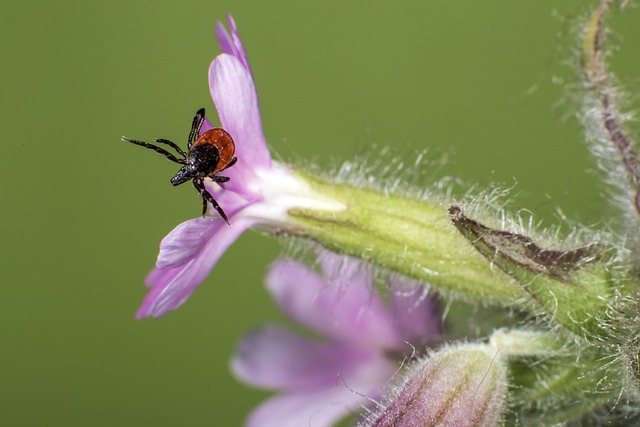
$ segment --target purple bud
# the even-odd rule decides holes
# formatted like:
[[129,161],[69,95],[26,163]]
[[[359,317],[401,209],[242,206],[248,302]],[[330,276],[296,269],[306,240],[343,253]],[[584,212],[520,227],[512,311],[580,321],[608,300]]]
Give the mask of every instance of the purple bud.
[[458,346],[445,348],[415,363],[399,388],[394,392],[382,411],[370,418],[363,426],[374,427],[460,426],[496,426],[500,421],[505,399],[506,383],[506,364],[497,354],[497,350],[487,345],[465,344]]

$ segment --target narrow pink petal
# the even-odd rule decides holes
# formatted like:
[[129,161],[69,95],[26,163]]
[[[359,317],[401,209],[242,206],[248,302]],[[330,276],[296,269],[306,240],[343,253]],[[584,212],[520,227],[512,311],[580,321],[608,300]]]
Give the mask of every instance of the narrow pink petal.
[[249,64],[248,57],[242,41],[239,35],[235,21],[230,13],[227,16],[228,25],[230,29],[231,33],[231,38],[236,51],[236,57],[242,62],[245,67],[252,75],[251,68]]
[[382,356],[354,346],[346,346],[335,343],[325,344],[306,339],[277,326],[265,326],[245,336],[238,346],[232,362],[232,370],[237,377],[249,384],[265,388],[308,390],[329,389],[335,386],[340,378],[347,379],[354,378],[359,369],[366,364],[381,362],[383,370],[387,363]]
[[145,285],[148,287],[152,287],[154,283],[172,280],[175,275],[181,270],[181,266],[177,268],[167,269],[162,269],[154,268],[147,276],[145,280]]
[[215,29],[217,39],[221,48],[222,52],[233,56],[239,60],[247,70],[251,71],[246,52],[243,43],[239,36],[235,22],[231,14],[227,14],[227,21],[231,34],[229,34],[222,23],[218,22]]
[[215,28],[216,37],[223,53],[235,56],[237,55],[236,48],[231,37],[222,23],[217,22]]
[[267,287],[283,311],[297,321],[336,339],[376,348],[396,348],[403,345],[403,340],[393,322],[393,317],[388,308],[384,306],[378,295],[372,289],[372,276],[364,269],[351,270],[351,274],[331,283],[303,264],[288,260],[282,260],[275,263],[270,269],[266,279]]
[[150,274],[147,281],[152,287],[142,304],[137,314],[138,318],[148,316],[160,317],[180,306],[208,275],[224,252],[240,235],[254,224],[255,220],[244,218],[239,214],[229,216],[232,226],[228,227],[221,219],[213,220],[223,224],[215,228],[208,240],[201,248],[199,252],[188,262],[178,267],[166,270],[158,269]]
[[147,277],[145,281],[146,286],[151,287],[150,291],[146,295],[136,314],[136,318],[139,319],[152,315],[152,311],[156,300],[158,296],[164,288],[164,284],[170,283],[181,271],[188,267],[188,265],[183,265],[176,268],[162,270],[162,269],[155,268]]
[[255,87],[250,73],[237,58],[227,54],[221,54],[212,62],[209,72],[209,81],[211,93],[221,121],[221,126],[231,135],[235,143],[237,164],[224,172],[232,179],[225,187],[234,191],[241,191],[248,181],[254,179],[253,171],[257,168],[271,168],[271,159],[263,133],[257,95]]
[[361,412],[363,405],[371,404],[366,397],[366,391],[355,389],[351,390],[339,382],[334,388],[321,390],[290,393],[274,397],[266,401],[251,413],[246,423],[246,427],[332,427],[336,422],[349,415]]
[[156,266],[159,269],[170,269],[186,263],[196,256],[207,242],[211,239],[211,236],[222,228],[228,226],[222,221],[213,217],[200,217],[181,223],[175,228],[162,240]]

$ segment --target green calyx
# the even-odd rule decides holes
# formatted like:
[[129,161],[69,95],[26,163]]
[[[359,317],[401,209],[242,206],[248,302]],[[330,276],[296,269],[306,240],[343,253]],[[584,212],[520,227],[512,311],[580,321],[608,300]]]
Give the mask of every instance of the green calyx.
[[493,269],[483,256],[475,250],[453,225],[444,206],[440,204],[341,184],[330,183],[312,175],[302,174],[303,179],[316,191],[341,202],[347,206],[346,210],[332,211],[308,209],[290,209],[289,214],[300,225],[293,233],[313,240],[333,251],[356,257],[434,286],[439,290],[490,303],[508,304],[522,298],[524,294],[514,281],[500,270]]
[[556,425],[579,418],[608,403],[621,394],[622,371],[616,366],[611,366],[607,369],[602,369],[602,361],[584,357],[577,361],[574,354],[543,359],[525,358],[509,362],[509,367],[513,388],[510,406],[517,409],[513,416],[522,420],[529,420],[530,425]]

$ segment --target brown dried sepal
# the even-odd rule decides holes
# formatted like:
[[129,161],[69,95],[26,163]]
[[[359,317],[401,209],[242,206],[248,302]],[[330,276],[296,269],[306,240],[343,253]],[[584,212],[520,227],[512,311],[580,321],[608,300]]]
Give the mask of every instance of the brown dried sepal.
[[571,250],[560,250],[546,249],[537,245],[530,237],[512,232],[492,229],[481,223],[464,215],[460,207],[453,204],[449,209],[449,215],[454,225],[472,244],[477,250],[508,274],[515,275],[512,267],[516,266],[537,274],[543,274],[556,280],[564,282],[570,282],[568,274],[587,264],[592,263],[601,259],[600,245],[592,244]]

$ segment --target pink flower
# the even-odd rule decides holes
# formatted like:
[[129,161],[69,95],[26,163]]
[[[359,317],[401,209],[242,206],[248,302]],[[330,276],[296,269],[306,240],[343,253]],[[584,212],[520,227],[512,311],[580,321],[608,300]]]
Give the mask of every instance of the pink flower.
[[[286,213],[293,207],[312,206],[319,209],[342,209],[342,205],[316,193],[288,167],[271,159],[263,132],[257,94],[247,56],[232,17],[228,16],[229,34],[219,22],[216,27],[216,34],[223,53],[214,59],[209,70],[209,83],[212,96],[223,128],[233,137],[236,147],[237,164],[224,171],[231,181],[220,186],[207,179],[207,188],[229,217],[230,227],[214,212],[214,216],[189,220],[179,225],[166,236],[161,243],[156,268],[147,276],[146,283],[151,288],[137,312],[137,318],[148,316],[159,317],[180,306],[206,277],[229,246],[243,233],[252,226],[261,225],[286,228],[294,223]],[[212,124],[207,119],[201,130],[201,134],[212,128]]]
[[303,338],[278,326],[267,326],[245,337],[240,343],[232,364],[233,373],[247,383],[258,387],[281,390],[280,394],[266,401],[251,414],[247,422],[249,427],[328,426],[380,397],[385,385],[399,368],[398,360],[403,353],[410,354],[413,346],[420,347],[442,334],[441,321],[433,299],[427,296],[424,286],[405,280],[391,279],[392,294],[388,301],[384,301],[373,289],[373,274],[359,262],[326,253],[321,259],[323,273],[319,274],[303,264],[288,260],[277,261],[271,268],[266,279],[267,287],[285,313],[298,322],[327,337],[323,342]]

